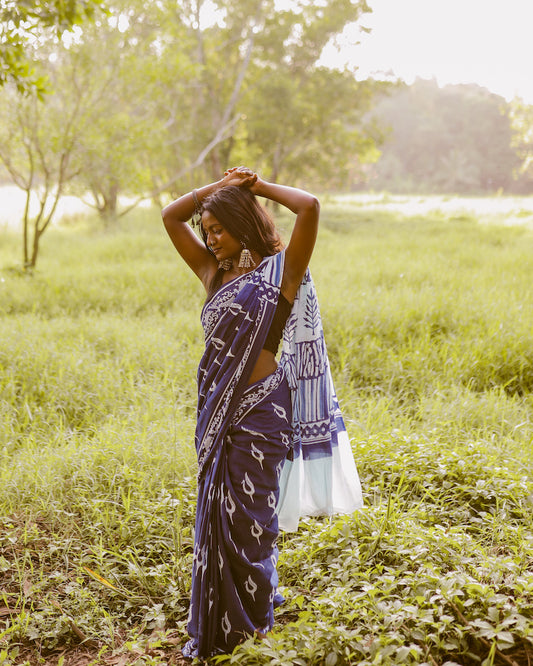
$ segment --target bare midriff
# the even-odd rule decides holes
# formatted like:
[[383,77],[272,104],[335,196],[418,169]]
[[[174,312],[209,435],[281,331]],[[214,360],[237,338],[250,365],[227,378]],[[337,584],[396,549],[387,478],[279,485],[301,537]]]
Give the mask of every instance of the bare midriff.
[[251,374],[248,384],[252,384],[274,373],[277,368],[277,362],[274,355],[270,350],[262,349]]

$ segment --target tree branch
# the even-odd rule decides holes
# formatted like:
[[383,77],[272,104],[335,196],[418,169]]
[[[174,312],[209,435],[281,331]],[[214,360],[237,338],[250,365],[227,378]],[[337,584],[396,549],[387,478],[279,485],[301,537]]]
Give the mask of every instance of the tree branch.
[[202,165],[209,153],[220,143],[228,138],[228,131],[233,128],[240,118],[240,114],[236,114],[231,121],[224,126],[220,128],[215,136],[204,148],[197,156],[195,160],[189,165],[178,172],[169,180],[160,186],[148,193],[138,198],[121,212],[117,217],[122,217],[137,206],[143,201],[157,196],[170,188],[176,182],[195,169]]

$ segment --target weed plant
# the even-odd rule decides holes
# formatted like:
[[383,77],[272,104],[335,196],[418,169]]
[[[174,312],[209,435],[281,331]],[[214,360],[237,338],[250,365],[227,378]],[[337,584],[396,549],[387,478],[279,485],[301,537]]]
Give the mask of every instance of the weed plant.
[[[303,521],[298,532],[281,535],[279,572],[286,603],[278,610],[276,630],[263,642],[250,639],[216,663],[261,664],[413,664],[479,666],[529,664],[533,656],[532,408],[533,404],[533,234],[525,226],[481,225],[472,217],[453,218],[437,213],[423,219],[368,211],[333,199],[323,207],[321,232],[312,268],[319,293],[333,373],[364,488],[366,507],[351,516]],[[16,268],[19,237],[3,234],[0,257],[0,665],[75,664],[167,665],[181,663],[179,647],[185,640],[195,502],[195,375],[203,344],[198,315],[204,298],[201,286],[181,262],[165,236],[157,210],[135,212],[112,230],[96,230],[96,221],[87,217],[46,233],[37,272],[28,276]],[[289,229],[288,217],[279,217],[280,227]]]

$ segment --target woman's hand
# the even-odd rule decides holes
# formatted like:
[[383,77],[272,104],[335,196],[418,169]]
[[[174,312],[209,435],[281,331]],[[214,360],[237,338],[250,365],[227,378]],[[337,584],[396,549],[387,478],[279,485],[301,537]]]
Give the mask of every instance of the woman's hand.
[[221,182],[222,187],[231,185],[235,186],[252,188],[258,179],[257,174],[247,167],[243,166],[229,168],[225,171],[224,176]]

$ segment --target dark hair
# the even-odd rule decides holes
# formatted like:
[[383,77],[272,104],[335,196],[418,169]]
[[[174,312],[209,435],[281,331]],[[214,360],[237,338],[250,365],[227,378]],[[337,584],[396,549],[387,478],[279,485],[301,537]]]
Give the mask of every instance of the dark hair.
[[[253,193],[247,188],[235,186],[225,186],[205,199],[202,203],[202,211],[208,211],[215,217],[222,227],[237,240],[245,244],[248,249],[254,250],[263,257],[273,255],[281,251],[283,247],[281,239],[272,219],[264,207],[260,205]],[[222,281],[223,269],[218,269],[209,285],[207,301],[221,285]],[[207,236],[201,224],[200,229],[203,240],[207,244]]]
[[[283,246],[278,232],[271,217],[248,188],[235,186],[227,186],[217,191],[205,199],[202,203],[202,211],[207,210],[217,219],[221,226],[237,240],[244,243],[248,249],[254,250],[263,257],[273,255],[279,252]],[[202,226],[200,230],[205,243],[207,238]]]

